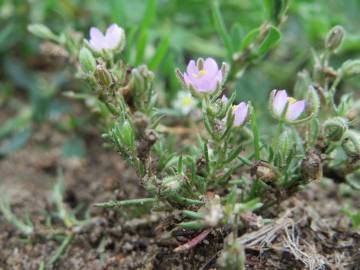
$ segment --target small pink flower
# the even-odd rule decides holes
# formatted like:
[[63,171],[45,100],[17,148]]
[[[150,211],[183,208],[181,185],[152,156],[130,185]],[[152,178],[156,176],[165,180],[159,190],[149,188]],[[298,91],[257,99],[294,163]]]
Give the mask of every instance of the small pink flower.
[[113,50],[124,46],[125,38],[125,34],[123,29],[116,24],[111,24],[107,29],[105,35],[97,28],[93,26],[90,30],[90,36],[89,43],[92,48],[93,49],[98,52],[102,51],[103,50]]
[[249,106],[247,103],[243,102],[240,103],[240,104],[233,106],[234,124],[235,127],[242,126],[245,122],[247,119],[249,111]]
[[286,107],[287,105],[287,108],[285,114],[285,119],[288,121],[293,121],[299,118],[299,117],[304,111],[306,106],[306,102],[307,101],[303,100],[298,101],[292,97],[288,97],[286,90],[277,90],[274,95],[273,98],[272,105],[272,109],[275,115],[279,118],[281,118],[283,114]]
[[215,60],[211,58],[204,59],[206,60],[198,59],[197,65],[194,60],[190,61],[187,67],[186,72],[180,75],[187,87],[192,87],[196,92],[201,93],[212,93],[218,89],[219,85],[221,85],[224,75],[222,69],[219,68]]
[[[234,122],[233,123],[235,127],[238,127],[243,125],[246,121],[248,117],[249,113],[249,106],[246,102],[242,102],[237,105],[232,106],[232,110],[234,118]],[[228,99],[224,94],[221,99],[221,101],[225,104],[227,104],[228,100]]]

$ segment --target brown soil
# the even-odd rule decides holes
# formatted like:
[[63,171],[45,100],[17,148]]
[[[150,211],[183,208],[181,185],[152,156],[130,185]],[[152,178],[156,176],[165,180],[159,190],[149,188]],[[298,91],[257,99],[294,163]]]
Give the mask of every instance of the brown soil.
[[[174,248],[196,236],[200,232],[189,232],[178,230],[171,236],[166,237],[165,229],[167,218],[162,214],[154,213],[142,215],[131,212],[99,209],[92,206],[95,202],[102,202],[112,199],[119,199],[143,197],[147,194],[138,184],[138,179],[132,170],[128,168],[116,153],[103,148],[99,134],[86,135],[87,155],[86,159],[62,159],[61,149],[66,136],[48,126],[42,126],[36,132],[26,147],[0,161],[0,183],[2,195],[9,199],[13,210],[21,220],[28,214],[36,229],[36,236],[25,237],[0,215],[0,269],[38,269],[43,261],[47,269],[73,270],[78,269],[217,269],[216,261],[225,236],[224,231],[218,230],[211,232],[206,239],[193,249],[183,253],[174,253]],[[296,197],[273,209],[269,216],[276,217],[269,227],[263,226],[246,234],[252,240],[247,240],[242,236],[246,249],[247,261],[247,269],[360,269],[360,235],[351,230],[349,220],[339,211],[346,201],[350,199],[359,207],[359,199],[340,197],[340,192],[337,186],[331,185],[326,187],[316,182]],[[51,226],[46,225],[49,217],[54,214],[55,208],[52,202],[52,190],[58,174],[58,168],[62,168],[66,189],[64,199],[69,210],[77,210],[77,218],[81,220],[88,216],[92,223],[75,233],[66,228],[58,217],[51,217]],[[67,248],[53,265],[48,265],[61,243],[59,235],[74,233],[74,237]]]

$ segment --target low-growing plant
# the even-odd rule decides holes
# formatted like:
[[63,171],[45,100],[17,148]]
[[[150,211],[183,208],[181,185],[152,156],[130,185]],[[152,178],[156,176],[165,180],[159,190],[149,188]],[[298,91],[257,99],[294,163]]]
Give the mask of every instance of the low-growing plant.
[[[278,41],[279,30],[275,27],[285,19],[287,1],[283,1],[284,7],[273,14],[273,22],[248,35],[240,52],[234,52],[227,48],[231,62],[219,65],[213,57],[190,60],[186,68],[180,68],[175,71],[182,86],[187,91],[181,91],[174,102],[174,108],[164,108],[158,98],[160,94],[153,86],[155,74],[144,64],[133,67],[124,61],[123,54],[126,44],[126,33],[120,26],[113,24],[103,32],[95,27],[90,29],[90,38],[76,44],[64,36],[57,36],[43,25],[34,25],[29,28],[36,35],[63,44],[73,54],[78,54],[78,67],[81,77],[88,82],[91,91],[84,93],[67,92],[68,97],[84,99],[92,110],[98,113],[103,130],[103,137],[137,173],[140,183],[148,191],[149,197],[100,203],[96,207],[112,208],[150,204],[153,210],[174,213],[182,212],[182,221],[171,226],[203,231],[189,245],[178,250],[190,248],[206,237],[210,230],[222,227],[231,228],[219,261],[226,269],[242,269],[244,262],[244,250],[236,240],[239,229],[247,226],[253,212],[257,214],[291,197],[308,184],[321,179],[323,175],[342,183],[359,172],[360,164],[360,135],[358,128],[359,102],[350,94],[345,94],[338,91],[341,82],[360,73],[360,60],[350,59],[336,68],[331,66],[331,58],[341,46],[345,32],[341,26],[336,26],[328,32],[322,53],[314,53],[314,65],[312,70],[304,70],[300,72],[293,91],[293,97],[285,90],[273,90],[269,98],[268,113],[272,115],[277,125],[272,137],[259,132],[260,123],[256,115],[257,109],[247,100],[234,105],[236,97],[231,86],[237,75],[250,63],[264,56]],[[227,47],[231,47],[218,10],[214,9],[217,26]]]

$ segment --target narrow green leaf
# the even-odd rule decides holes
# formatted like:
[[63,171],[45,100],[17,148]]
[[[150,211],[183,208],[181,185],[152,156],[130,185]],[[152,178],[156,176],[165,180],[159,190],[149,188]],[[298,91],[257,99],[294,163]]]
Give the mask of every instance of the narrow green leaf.
[[247,33],[247,34],[243,40],[241,44],[240,51],[242,51],[250,45],[255,39],[259,34],[260,32],[260,28],[256,28]]
[[156,202],[156,198],[142,198],[138,199],[133,199],[118,201],[111,201],[103,203],[98,203],[93,206],[99,207],[108,208],[117,208],[126,206],[139,205],[145,204],[148,203],[152,203]]
[[168,50],[169,46],[169,37],[167,36],[165,36],[162,40],[155,54],[149,63],[149,69],[152,70],[156,70],[163,60]]
[[253,133],[253,141],[255,152],[255,158],[256,160],[260,160],[261,159],[260,154],[260,144],[259,131],[257,125],[257,121],[255,109],[253,108],[251,111],[251,125]]
[[279,30],[274,26],[270,26],[268,30],[267,34],[265,38],[261,44],[258,50],[258,55],[259,57],[263,57],[265,55],[279,42],[281,38],[281,34]]
[[221,37],[227,50],[227,55],[228,61],[232,61],[232,55],[234,51],[232,44],[231,39],[226,29],[226,27],[220,10],[219,3],[217,0],[213,0],[211,7],[214,24],[215,27],[217,31]]
[[31,127],[27,128],[26,128],[19,132],[15,134],[15,135],[0,146],[0,156],[3,156],[13,152],[23,147],[27,142],[29,140],[32,133],[32,131]]
[[204,228],[206,226],[200,221],[191,221],[187,222],[183,222],[177,225],[180,227],[186,229],[191,229],[196,230]]
[[136,54],[135,65],[139,65],[143,62],[145,53],[145,49],[147,44],[148,36],[148,31],[145,30],[141,32],[137,43],[136,50]]

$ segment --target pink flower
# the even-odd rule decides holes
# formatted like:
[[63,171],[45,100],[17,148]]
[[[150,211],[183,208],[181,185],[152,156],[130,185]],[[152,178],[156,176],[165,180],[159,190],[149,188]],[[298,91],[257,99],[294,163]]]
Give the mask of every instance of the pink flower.
[[194,60],[191,60],[188,65],[186,71],[182,74],[178,74],[187,87],[192,88],[199,93],[213,93],[218,89],[222,82],[224,78],[223,70],[219,68],[215,60],[211,58],[204,59],[206,60],[199,59],[196,64]]
[[248,116],[249,110],[249,106],[247,103],[243,102],[242,102],[237,105],[233,106],[234,124],[235,127],[242,126],[246,121]]
[[[234,121],[233,123],[235,127],[238,127],[244,125],[248,117],[249,113],[249,106],[246,102],[242,102],[237,105],[233,105],[232,108],[232,112],[234,117]],[[225,104],[227,104],[228,100],[228,99],[224,94],[221,99],[221,101]]]
[[281,118],[283,114],[285,109],[286,109],[285,115],[285,119],[288,121],[293,121],[299,118],[299,117],[304,111],[306,106],[306,102],[307,101],[303,100],[298,101],[292,97],[288,97],[286,90],[276,90],[274,96],[273,94],[272,109],[275,115],[279,118]]
[[113,50],[124,46],[125,42],[125,34],[123,29],[116,24],[111,24],[107,29],[105,35],[97,28],[93,26],[90,30],[90,36],[89,43],[93,50],[99,52],[103,50]]

